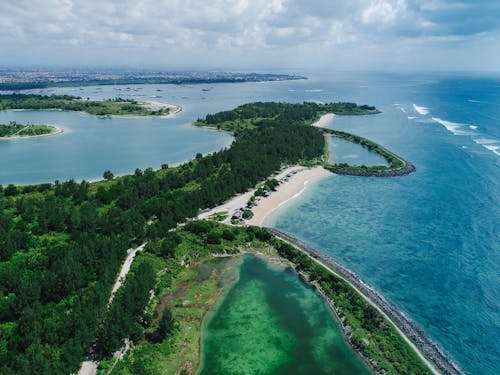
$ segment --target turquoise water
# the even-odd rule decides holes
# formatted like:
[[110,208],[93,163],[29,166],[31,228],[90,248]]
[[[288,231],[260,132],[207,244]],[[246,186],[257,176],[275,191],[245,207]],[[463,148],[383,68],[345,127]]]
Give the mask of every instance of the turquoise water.
[[[73,94],[94,98],[123,96],[145,101],[155,94],[163,97],[150,99],[183,105],[184,111],[175,119],[121,119],[113,125],[115,120],[99,119],[88,130],[85,126],[86,117],[70,114],[81,120],[73,139],[70,132],[59,137],[0,143],[0,183],[45,181],[63,177],[88,178],[101,175],[104,170],[122,173],[192,157],[194,153],[215,150],[230,142],[231,138],[221,133],[191,128],[190,123],[205,114],[232,108],[239,104],[256,100],[301,101],[353,101],[377,106],[383,113],[365,117],[336,117],[328,126],[370,138],[416,164],[417,172],[409,176],[390,179],[331,176],[308,188],[302,196],[275,213],[270,223],[310,244],[356,272],[364,281],[375,287],[389,300],[413,319],[469,374],[496,374],[500,364],[499,338],[500,334],[500,225],[500,81],[499,77],[405,76],[366,75],[362,76],[332,75],[313,77],[307,81],[189,86],[160,85],[132,86],[130,91],[119,91],[112,87],[56,90],[51,92]],[[24,112],[0,112],[0,123],[5,121]],[[119,124],[125,124],[122,143],[117,142]],[[36,113],[29,121],[40,122]],[[47,161],[31,167],[40,158]],[[121,152],[107,152],[122,147]],[[213,86],[210,92],[200,91]],[[190,143],[200,134],[197,143]]]
[[204,328],[203,351],[203,367],[200,372],[201,375],[239,374],[284,374],[288,375],[331,374],[345,375],[358,374],[371,374],[360,358],[356,356],[345,342],[337,324],[325,303],[290,270],[279,268],[271,268],[261,259],[250,256],[245,258],[241,266],[239,279],[230,289]]
[[333,164],[340,163],[346,163],[350,165],[360,166],[363,165],[367,166],[380,165],[388,165],[385,159],[379,155],[368,150],[368,149],[357,144],[341,138],[335,137],[330,137],[328,138],[330,154],[329,162]]
[[168,119],[158,118],[106,118],[61,111],[40,111],[0,111],[0,123],[6,123],[10,121],[40,123],[61,125],[66,129],[63,134],[49,137],[0,141],[0,183],[5,185],[9,183],[24,184],[62,180],[73,178],[79,180],[100,178],[105,170],[110,170],[116,175],[129,173],[137,168],[160,167],[162,163],[173,164],[179,163],[191,158],[199,152],[204,153],[215,151],[231,143],[232,137],[227,134],[206,129],[197,129],[191,126],[191,121],[186,119],[181,115],[177,118]]
[[[267,223],[303,240],[351,269],[420,325],[431,338],[439,344],[464,371],[471,374],[497,374],[500,367],[500,234],[500,159],[497,147],[500,143],[500,81],[496,79],[438,79],[411,84],[403,80],[369,82],[353,99],[374,97],[367,101],[382,109],[383,113],[372,118],[336,118],[331,125],[373,139],[413,162],[418,171],[408,177],[387,179],[330,176],[314,185],[299,199],[277,211]],[[421,113],[416,111],[412,104],[417,104]]]

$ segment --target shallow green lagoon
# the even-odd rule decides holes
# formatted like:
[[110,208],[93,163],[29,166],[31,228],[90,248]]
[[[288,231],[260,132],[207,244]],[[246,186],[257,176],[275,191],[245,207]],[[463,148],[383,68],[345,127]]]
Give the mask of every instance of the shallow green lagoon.
[[248,256],[241,264],[239,280],[233,285],[204,327],[203,348],[203,365],[200,375],[251,374],[370,374],[369,370],[350,348],[344,340],[337,324],[326,305],[314,291],[302,283],[293,271],[277,268],[271,268],[261,259]]
[[333,164],[340,163],[345,163],[356,166],[367,165],[365,166],[380,165],[387,166],[388,164],[386,160],[381,156],[360,145],[339,137],[329,137],[328,142],[330,153],[330,157],[329,162]]

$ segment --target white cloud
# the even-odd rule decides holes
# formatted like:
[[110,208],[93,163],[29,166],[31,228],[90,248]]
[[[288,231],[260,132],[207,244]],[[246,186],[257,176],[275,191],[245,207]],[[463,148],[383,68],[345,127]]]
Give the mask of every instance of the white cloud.
[[232,0],[115,0],[106,2],[86,0],[3,0],[0,4],[0,53],[7,52],[11,61],[29,55],[22,50],[54,52],[60,57],[68,56],[68,62],[75,53],[75,45],[85,49],[87,59],[98,59],[106,48],[112,49],[120,62],[120,48],[124,51],[122,55],[139,60],[141,56],[131,56],[132,50],[146,59],[150,56],[164,56],[167,62],[174,54],[187,56],[206,55],[209,61],[222,61],[221,54],[242,60],[248,56],[264,56],[276,61],[304,50],[315,50],[326,47],[333,51],[364,48],[372,50],[388,51],[395,46],[417,46],[426,43],[443,43],[474,38],[486,38],[496,33],[500,23],[500,10],[494,0],[477,0],[488,14],[476,11],[467,3],[449,0],[337,0]]

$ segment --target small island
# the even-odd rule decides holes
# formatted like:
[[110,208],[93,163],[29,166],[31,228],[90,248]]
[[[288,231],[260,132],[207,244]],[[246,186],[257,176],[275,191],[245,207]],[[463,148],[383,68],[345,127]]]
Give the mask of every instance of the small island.
[[57,127],[52,125],[38,124],[20,124],[14,121],[7,124],[0,124],[0,140],[24,139],[29,138],[40,137],[54,135],[63,133],[63,129]]
[[99,116],[166,116],[174,114],[180,111],[180,107],[163,103],[153,102],[140,102],[133,100],[118,98],[103,100],[90,100],[79,97],[67,95],[53,95],[49,96],[45,95],[25,94],[11,94],[9,95],[0,95],[0,110],[24,110],[28,109],[39,110],[49,109],[58,110],[77,111]]

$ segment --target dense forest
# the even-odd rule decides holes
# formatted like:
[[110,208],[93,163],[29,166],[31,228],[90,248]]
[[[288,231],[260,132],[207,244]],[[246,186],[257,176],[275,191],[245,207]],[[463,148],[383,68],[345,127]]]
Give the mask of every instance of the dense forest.
[[[119,367],[126,373],[147,373],[150,355],[160,346],[169,352],[180,324],[168,309],[152,312],[151,305],[158,303],[158,296],[190,262],[210,253],[238,251],[236,246],[255,241],[268,241],[283,255],[313,276],[329,294],[339,294],[347,315],[357,319],[352,325],[364,332],[372,331],[380,337],[380,346],[386,353],[374,352],[373,357],[388,358],[386,369],[407,372],[409,368],[419,369],[405,344],[389,339],[393,335],[352,291],[316,267],[287,245],[273,240],[269,233],[258,228],[229,228],[214,222],[190,221],[180,230],[171,231],[203,209],[211,208],[263,181],[285,165],[299,163],[308,164],[320,162],[326,144],[321,129],[302,125],[311,123],[323,113],[334,108],[354,108],[349,104],[318,104],[254,103],[236,108],[237,118],[226,113],[210,115],[199,123],[234,131],[235,139],[231,147],[205,156],[199,154],[192,160],[174,168],[136,170],[133,174],[115,178],[109,170],[104,173],[105,180],[93,183],[69,181],[25,186],[0,186],[0,374],[65,374],[75,372],[90,349],[94,358],[108,358],[127,338],[141,346],[132,364],[127,358]],[[124,282],[108,307],[111,290],[128,250],[146,242],[145,250],[138,256]],[[372,106],[358,110],[376,111]],[[268,179],[268,189],[276,184]]]
[[360,106],[354,103],[343,102],[319,104],[314,102],[295,103],[267,102],[257,102],[242,105],[232,110],[219,112],[215,114],[209,114],[203,119],[199,119],[195,124],[199,126],[205,126],[216,127],[220,129],[234,132],[236,134],[243,130],[267,125],[271,123],[277,124],[308,125],[317,120],[322,114],[329,113],[333,113],[341,115],[358,115],[375,114],[380,112],[375,107],[364,105]]
[[50,134],[54,132],[55,128],[54,126],[37,124],[20,124],[16,122],[11,122],[8,124],[0,124],[0,137],[26,136],[30,136]]
[[169,114],[169,109],[167,108],[154,111],[146,108],[136,101],[119,98],[98,101],[92,100],[86,100],[78,97],[67,95],[50,95],[52,96],[29,94],[12,94],[8,95],[0,95],[0,110],[19,109],[56,109],[72,111],[80,111],[95,115],[103,116],[112,115],[129,115],[152,116],[160,116]]
[[[214,207],[238,193],[245,191],[283,166],[322,157],[325,140],[321,131],[313,127],[297,126],[281,121],[267,121],[260,126],[240,131],[230,148],[204,156],[198,154],[195,159],[175,168],[136,170],[134,174],[117,178],[108,173],[107,180],[94,183],[69,181],[27,186],[10,185],[0,188],[0,374],[65,374],[76,371],[90,346],[99,355],[105,355],[117,349],[121,340],[128,336],[134,340],[141,336],[149,324],[140,317],[149,298],[147,291],[154,288],[154,266],[146,264],[137,272],[130,274],[108,310],[107,304],[112,286],[129,249],[142,243],[163,240],[169,231],[188,218],[196,216],[200,209]],[[159,252],[169,258],[170,251],[160,248]],[[217,234],[212,234],[206,241],[217,241]]]

